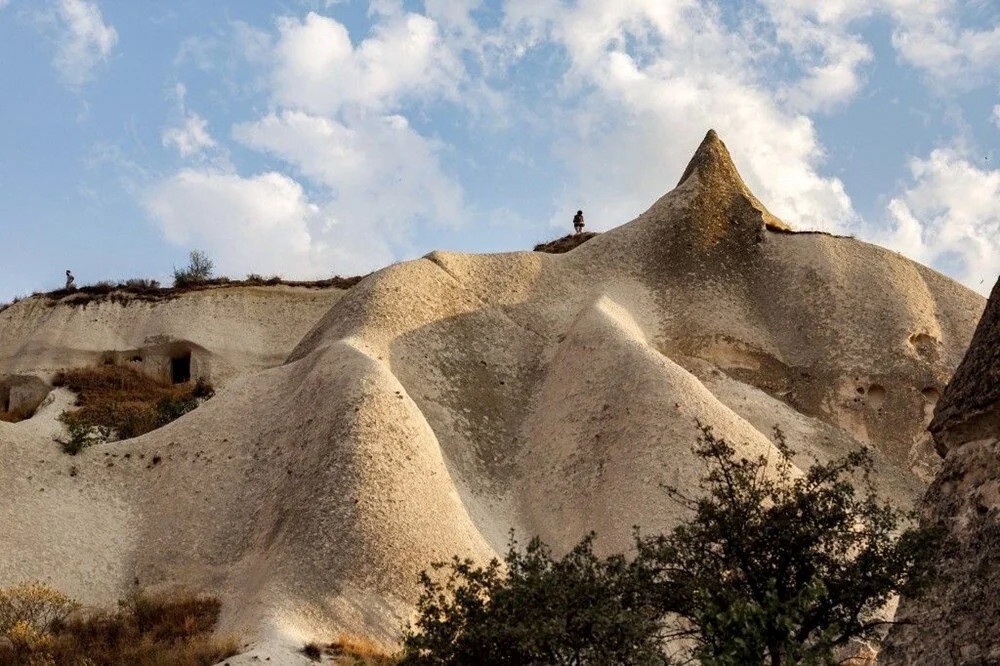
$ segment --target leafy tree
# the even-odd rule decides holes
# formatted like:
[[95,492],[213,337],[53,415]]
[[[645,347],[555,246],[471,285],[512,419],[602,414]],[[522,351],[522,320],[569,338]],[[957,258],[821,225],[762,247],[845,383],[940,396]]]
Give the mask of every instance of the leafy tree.
[[179,287],[205,282],[211,278],[214,270],[214,263],[203,251],[197,250],[192,250],[189,255],[189,261],[188,266],[182,269],[174,269],[174,284]]
[[874,459],[864,448],[828,463],[816,463],[803,474],[796,472],[782,434],[776,430],[777,461],[761,457],[746,459],[705,425],[695,451],[707,466],[697,498],[670,487],[664,490],[691,511],[691,517],[668,534],[644,537],[636,533],[636,557],[613,556],[603,560],[593,553],[594,533],[559,560],[536,537],[521,554],[512,540],[503,565],[495,560],[482,568],[459,558],[433,567],[449,571],[443,584],[424,571],[416,625],[405,632],[403,664],[660,664],[697,662],[720,666],[752,664],[834,664],[837,651],[853,639],[874,638],[888,623],[879,612],[896,593],[918,594],[931,575],[931,562],[940,540],[938,531],[903,527],[911,517],[878,499],[870,482]]
[[424,590],[418,602],[419,616],[415,626],[405,633],[403,664],[560,664],[667,664],[659,631],[660,612],[651,604],[651,581],[647,570],[617,554],[604,560],[593,553],[593,532],[561,559],[553,557],[551,551],[536,538],[521,553],[512,537],[503,567],[497,559],[480,568],[471,561],[455,558],[449,563],[436,563],[434,569],[448,569],[443,584],[424,572],[421,577]]
[[[705,664],[834,664],[836,651],[853,639],[875,638],[888,623],[879,612],[889,599],[898,592],[917,593],[931,573],[931,563],[940,536],[930,529],[908,529],[896,536],[909,516],[878,499],[870,480],[874,460],[866,448],[825,464],[816,463],[803,474],[793,474],[790,451],[780,431],[775,429],[778,460],[740,458],[726,441],[718,438],[704,425],[696,452],[709,465],[697,499],[671,488],[668,494],[692,510],[692,517],[669,534],[639,539],[637,561],[654,573],[670,637],[688,639],[690,656]],[[860,496],[855,484],[867,490]]]

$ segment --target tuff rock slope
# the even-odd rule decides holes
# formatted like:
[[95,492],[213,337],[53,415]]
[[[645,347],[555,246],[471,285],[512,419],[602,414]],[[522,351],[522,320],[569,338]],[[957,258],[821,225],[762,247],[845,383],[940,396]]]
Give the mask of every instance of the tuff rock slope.
[[[770,452],[770,428],[781,426],[803,465],[866,444],[876,451],[879,487],[900,506],[911,506],[935,471],[938,458],[925,431],[935,402],[967,346],[985,301],[948,278],[887,250],[849,238],[791,231],[750,194],[719,137],[709,131],[678,185],[637,218],[562,255],[523,252],[487,256],[439,252],[380,270],[343,294],[312,326],[281,365],[241,364],[216,397],[175,423],[137,439],[93,448],[70,461],[49,440],[65,395],[23,425],[0,424],[0,529],[11,544],[0,549],[0,584],[41,577],[90,602],[108,602],[136,583],[154,587],[181,584],[218,593],[225,600],[223,625],[261,641],[258,654],[348,630],[393,643],[415,600],[417,573],[430,562],[457,554],[486,559],[503,548],[511,527],[522,537],[537,534],[560,550],[595,528],[605,552],[628,547],[632,524],[651,532],[675,525],[678,514],[659,489],[663,481],[688,490],[700,473],[690,452],[701,420],[749,454]],[[156,334],[155,311],[142,330]]]
[[945,547],[938,563],[941,578],[920,600],[903,599],[897,618],[905,623],[893,628],[881,662],[888,664],[1000,664],[1000,603],[996,594],[1000,586],[1000,413],[1000,351],[1000,284],[998,280],[965,357],[947,387],[930,424],[938,450],[945,456],[944,463],[923,501],[924,522],[941,527],[945,535]]

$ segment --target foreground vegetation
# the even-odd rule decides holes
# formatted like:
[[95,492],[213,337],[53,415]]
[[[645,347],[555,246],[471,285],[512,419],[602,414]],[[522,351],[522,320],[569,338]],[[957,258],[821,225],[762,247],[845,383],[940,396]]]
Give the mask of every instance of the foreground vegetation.
[[62,413],[59,418],[66,427],[67,436],[59,441],[65,452],[74,455],[93,443],[136,437],[163,426],[197,407],[200,400],[210,398],[215,393],[210,384],[200,379],[196,382],[176,385],[165,384],[131,368],[112,364],[74,369],[58,373],[52,382],[54,386],[67,388],[77,394],[76,408]]
[[[667,535],[635,537],[635,557],[597,557],[592,533],[561,559],[536,538],[522,552],[512,540],[504,564],[494,561],[484,566],[456,558],[433,566],[439,574],[423,573],[417,620],[404,636],[403,664],[673,664],[697,662],[715,665],[838,664],[840,652],[854,639],[875,639],[889,623],[880,612],[890,598],[897,593],[918,594],[932,575],[931,564],[940,538],[934,530],[902,527],[913,519],[879,500],[867,480],[874,462],[866,450],[826,464],[815,464],[802,476],[794,475],[790,452],[777,432],[778,460],[739,458],[734,448],[705,427],[696,452],[707,465],[700,497],[690,497],[671,487],[664,491],[691,511],[690,518]],[[868,489],[859,496],[852,481]]]
[[117,666],[123,664],[142,666],[210,666],[239,652],[239,642],[235,636],[217,636],[213,634],[222,607],[218,599],[184,594],[153,596],[137,593],[120,602],[116,611],[83,612],[79,604],[62,593],[42,583],[31,583],[0,590],[0,664]]

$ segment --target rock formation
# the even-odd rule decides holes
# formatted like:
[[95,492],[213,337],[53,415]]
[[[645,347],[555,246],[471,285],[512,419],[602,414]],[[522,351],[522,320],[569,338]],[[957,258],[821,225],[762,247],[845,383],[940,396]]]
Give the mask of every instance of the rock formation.
[[336,288],[312,289],[283,286],[231,286],[187,292],[159,301],[147,301],[125,293],[89,302],[79,292],[54,303],[42,296],[22,300],[0,312],[0,374],[28,374],[46,377],[61,369],[105,362],[125,363],[156,378],[170,381],[171,359],[189,358],[192,377],[201,376],[217,385],[224,385],[230,378],[280,364],[311,325],[336,302],[344,290]]
[[1000,664],[1000,458],[1000,284],[998,280],[963,361],[944,392],[930,426],[938,450],[945,456],[945,462],[924,499],[924,521],[942,527],[946,535],[945,549],[939,562],[941,578],[921,600],[903,600],[896,619],[906,623],[894,628],[881,660],[884,664]]
[[41,404],[50,392],[50,387],[38,377],[31,375],[12,375],[8,376],[0,376],[0,411],[26,416],[30,416]]
[[[653,532],[676,524],[678,510],[660,491],[663,482],[688,490],[701,472],[692,453],[699,419],[748,454],[769,451],[771,427],[780,424],[802,465],[868,444],[875,450],[878,487],[899,506],[910,506],[923,491],[938,461],[926,430],[935,400],[962,357],[984,305],[983,298],[928,268],[856,239],[790,231],[750,193],[718,136],[708,133],[677,186],[636,219],[562,254],[531,252],[485,255],[438,252],[373,273],[317,315],[285,361],[270,364],[241,337],[257,316],[301,322],[318,308],[244,311],[201,301],[186,317],[218,332],[194,338],[176,316],[157,323],[160,309],[98,313],[108,324],[82,355],[74,333],[91,325],[60,305],[49,314],[57,335],[39,314],[26,334],[17,320],[0,313],[0,363],[49,367],[90,359],[106,348],[126,350],[166,329],[229,361],[232,377],[212,400],[168,426],[136,439],[92,448],[70,461],[50,441],[55,415],[69,397],[57,390],[57,403],[26,423],[0,427],[0,584],[40,577],[91,603],[111,601],[132,586],[185,586],[217,592],[224,599],[223,625],[261,641],[258,654],[347,630],[391,643],[413,607],[419,570],[453,554],[487,559],[505,546],[509,528],[567,549],[593,528],[604,552],[628,547],[632,524]],[[136,331],[120,342],[111,331]]]

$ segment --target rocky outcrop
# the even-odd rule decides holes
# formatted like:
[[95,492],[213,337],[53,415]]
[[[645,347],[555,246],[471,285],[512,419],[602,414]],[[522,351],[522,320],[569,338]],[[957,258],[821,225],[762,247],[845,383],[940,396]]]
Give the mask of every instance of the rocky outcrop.
[[13,375],[0,378],[0,411],[22,418],[29,418],[49,394],[51,389],[49,385],[38,377],[27,375]]
[[977,328],[967,354],[948,385],[942,399],[939,403],[929,428],[934,438],[937,450],[943,456],[951,449],[970,441],[994,436],[1000,432],[1000,280],[992,291],[987,307]]
[[[454,555],[484,560],[504,550],[512,527],[520,539],[536,535],[561,552],[593,528],[605,553],[632,547],[632,524],[652,534],[677,524],[661,485],[695,493],[700,470],[691,454],[699,420],[750,456],[770,451],[769,432],[779,423],[803,465],[829,460],[867,443],[877,459],[873,482],[896,507],[910,507],[924,492],[923,454],[940,464],[926,431],[933,404],[967,349],[986,299],[924,266],[855,239],[789,231],[749,192],[718,135],[709,132],[676,187],[633,221],[609,230],[566,253],[524,252],[484,255],[438,252],[379,271],[327,303],[294,301],[295,292],[206,291],[155,304],[96,303],[76,308],[30,301],[0,312],[0,370],[61,367],[112,351],[144,365],[151,345],[182,340],[212,352],[212,381],[227,362],[234,377],[200,408],[143,437],[90,448],[68,463],[43,426],[59,412],[47,409],[26,424],[0,425],[0,585],[42,578],[88,604],[106,604],[134,587],[203,589],[223,599],[220,629],[295,646],[345,631],[393,644],[413,608],[421,568]],[[294,347],[286,363],[272,360]]]
[[49,378],[60,370],[112,362],[128,365],[157,379],[171,381],[171,361],[189,359],[191,378],[203,377],[219,387],[240,376],[281,364],[306,331],[346,292],[335,286],[321,288],[249,284],[237,286],[191,290],[148,301],[142,295],[125,292],[101,296],[83,292],[53,301],[50,294],[26,298],[0,312],[0,374],[32,375]]
[[940,578],[921,600],[903,599],[896,620],[902,622],[891,633],[880,662],[886,664],[1000,664],[1000,602],[997,595],[1000,588],[1000,381],[1000,284],[998,280],[965,357],[942,396],[930,426],[938,451],[945,455],[945,463],[925,497],[924,522],[942,527],[948,536],[939,562]]

